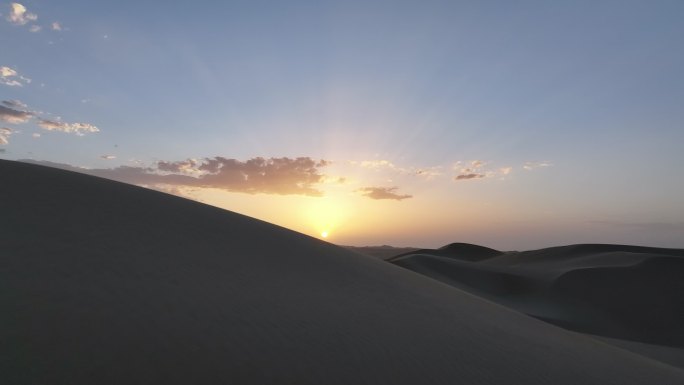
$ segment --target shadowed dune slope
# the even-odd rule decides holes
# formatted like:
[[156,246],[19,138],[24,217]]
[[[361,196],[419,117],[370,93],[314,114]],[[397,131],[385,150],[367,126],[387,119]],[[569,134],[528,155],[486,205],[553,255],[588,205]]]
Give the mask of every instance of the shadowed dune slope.
[[585,244],[551,248],[524,252],[510,252],[476,262],[469,262],[468,256],[457,260],[444,258],[438,250],[403,255],[390,260],[395,264],[417,272],[568,329],[609,337],[684,348],[684,250],[620,245]]
[[549,325],[409,271],[258,220],[150,190],[65,171],[0,160],[0,310],[0,371],[4,383],[17,384],[514,384],[684,384],[684,374],[680,370]]

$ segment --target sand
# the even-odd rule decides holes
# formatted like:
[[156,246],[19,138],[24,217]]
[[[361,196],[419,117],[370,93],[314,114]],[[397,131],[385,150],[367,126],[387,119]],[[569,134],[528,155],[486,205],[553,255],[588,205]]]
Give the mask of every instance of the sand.
[[5,384],[546,384],[684,384],[684,372],[675,367],[563,329],[382,260],[366,256],[258,220],[155,191],[62,170],[0,160],[0,286],[0,373]]
[[570,330],[592,334],[604,341],[650,357],[682,367],[684,358],[684,250],[621,245],[591,244],[575,245],[520,252],[493,252],[488,256],[473,251],[479,246],[460,244],[452,246],[452,253],[448,256],[441,249],[410,252],[388,259],[393,263],[550,323]]

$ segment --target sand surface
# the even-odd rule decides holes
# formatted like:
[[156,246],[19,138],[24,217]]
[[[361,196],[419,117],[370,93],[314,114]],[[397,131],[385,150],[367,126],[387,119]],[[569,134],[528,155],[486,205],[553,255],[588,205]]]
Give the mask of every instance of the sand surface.
[[684,372],[672,366],[563,329],[407,269],[244,216],[166,194],[72,172],[0,160],[0,345],[0,373],[5,384],[471,384],[684,384]]
[[443,249],[414,251],[390,258],[390,262],[540,319],[567,329],[599,336],[604,341],[653,357],[666,357],[663,361],[680,364],[684,359],[684,256],[684,250],[620,245],[584,244],[521,252],[491,252],[489,256],[479,250],[479,246],[464,244],[452,244],[448,253]]

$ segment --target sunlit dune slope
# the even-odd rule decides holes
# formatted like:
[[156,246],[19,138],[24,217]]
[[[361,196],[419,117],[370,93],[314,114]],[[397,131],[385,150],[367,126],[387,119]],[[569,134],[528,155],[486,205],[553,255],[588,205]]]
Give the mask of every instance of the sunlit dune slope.
[[380,260],[364,256],[258,220],[161,193],[80,174],[33,165],[0,161],[0,246],[0,371],[3,383],[14,384],[534,384],[684,384],[684,374],[680,370],[568,332]]

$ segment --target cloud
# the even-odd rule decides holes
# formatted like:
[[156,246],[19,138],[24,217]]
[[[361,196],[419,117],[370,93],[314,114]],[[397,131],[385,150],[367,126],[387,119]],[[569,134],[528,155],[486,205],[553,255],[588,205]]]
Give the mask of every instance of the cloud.
[[315,187],[325,179],[320,170],[331,162],[323,160],[317,161],[308,157],[290,158],[266,158],[258,157],[243,161],[220,157],[174,162],[159,161],[155,167],[138,167],[122,166],[111,169],[83,169],[67,165],[48,162],[26,161],[89,174],[133,184],[149,186],[163,185],[187,188],[214,188],[226,191],[253,194],[323,196],[322,192]]
[[55,31],[62,31],[63,29],[62,25],[58,22],[53,22],[51,25],[51,29]]
[[376,172],[387,171],[402,175],[423,177],[422,178],[429,180],[433,179],[442,175],[442,166],[422,167],[416,167],[412,166],[408,167],[400,167],[388,160],[365,160],[363,161],[350,161],[349,164],[369,170],[376,171]]
[[5,100],[1,103],[8,107],[18,109],[28,109],[28,106],[24,103],[18,100]]
[[32,25],[29,29],[30,32],[35,33],[40,32],[42,29],[42,27],[38,25]]
[[0,84],[17,87],[21,87],[25,84],[31,83],[31,79],[23,77],[24,76],[19,75],[17,71],[9,67],[5,66],[0,66]]
[[29,109],[26,104],[17,100],[4,100],[0,105],[0,121],[3,121],[14,124],[26,123],[34,116],[38,118],[38,125],[44,129],[50,131],[57,131],[67,133],[73,133],[79,136],[83,136],[87,133],[95,133],[100,131],[98,127],[87,123],[67,123],[62,121],[58,118],[55,120],[47,119],[39,117],[40,112],[32,111],[24,111],[20,109]]
[[116,158],[116,156],[112,155],[103,155],[99,157],[102,159],[107,160],[117,159]]
[[37,133],[33,133],[32,136],[34,138],[40,138],[41,136],[41,134]]
[[545,161],[541,161],[543,162],[526,162],[523,167],[526,170],[531,170],[539,168],[548,167],[552,166],[551,162]]
[[425,179],[429,180],[433,179],[442,175],[441,166],[434,166],[436,167],[431,167],[419,168],[414,171],[414,174],[418,176],[424,177]]
[[465,180],[478,179],[486,177],[486,175],[485,174],[477,173],[464,173],[458,175],[454,177],[454,180],[459,181]]
[[512,172],[513,168],[511,167],[504,167],[499,169],[499,173],[502,175],[508,175]]
[[0,105],[0,120],[8,123],[15,124],[25,123],[32,118],[33,114],[29,112],[17,110]]
[[7,145],[9,142],[9,136],[12,135],[13,131],[12,129],[4,127],[0,127],[0,145]]
[[412,198],[412,195],[400,195],[396,193],[399,187],[365,187],[357,190],[357,191],[362,193],[363,196],[373,199],[378,200],[388,199],[395,200],[401,200],[405,199]]
[[387,160],[365,160],[363,161],[353,161],[349,162],[353,165],[356,165],[366,169],[377,170],[375,171],[384,170],[397,170],[398,168],[391,162]]
[[44,129],[50,131],[57,131],[67,133],[74,133],[79,136],[83,136],[87,133],[93,133],[101,131],[95,126],[87,123],[67,123],[57,120],[39,119],[38,125]]
[[17,25],[24,25],[32,21],[36,21],[38,17],[36,14],[30,13],[27,11],[26,7],[19,3],[11,3],[10,8],[10,12],[6,18],[10,23]]

